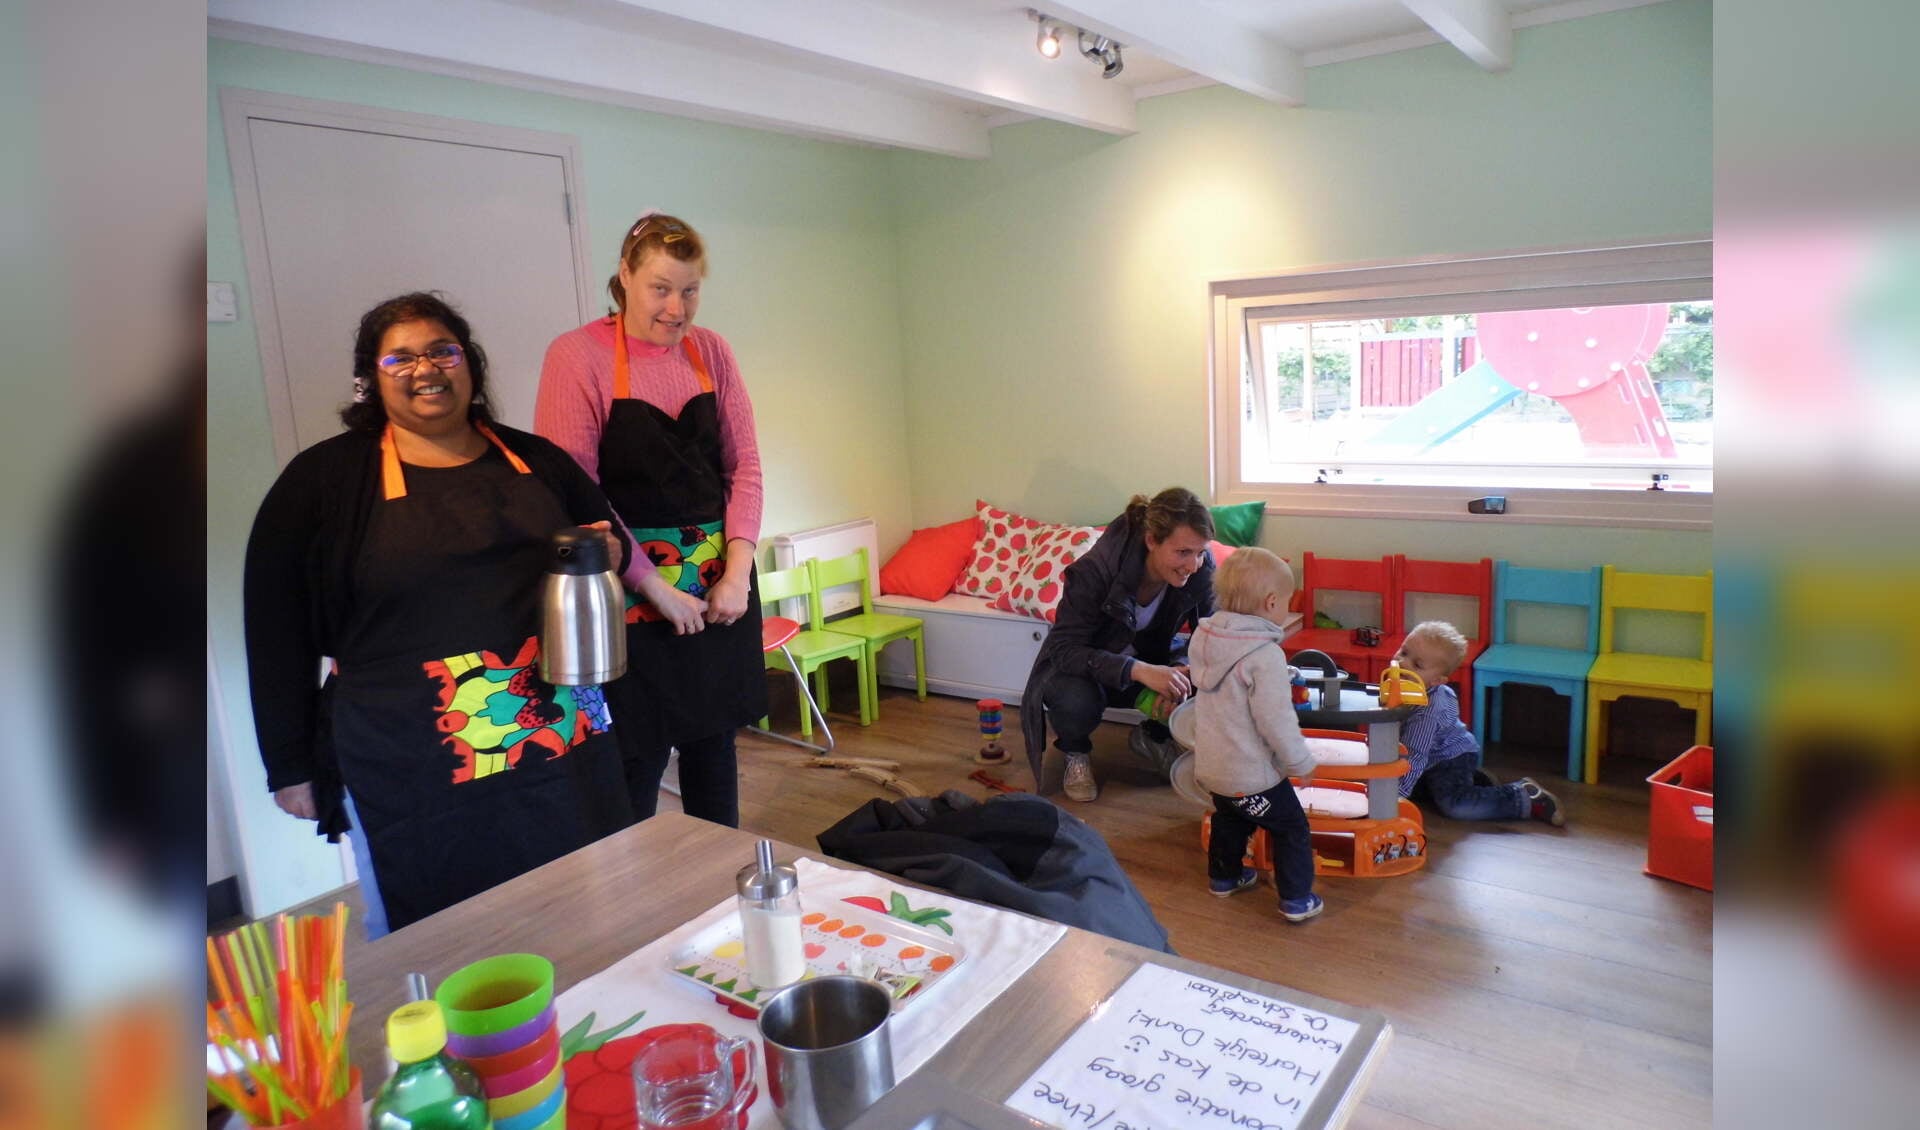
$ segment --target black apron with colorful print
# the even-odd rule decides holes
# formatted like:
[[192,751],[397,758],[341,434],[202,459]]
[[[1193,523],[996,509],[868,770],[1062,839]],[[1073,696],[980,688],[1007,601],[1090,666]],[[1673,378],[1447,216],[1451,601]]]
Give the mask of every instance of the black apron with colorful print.
[[[724,573],[726,492],[719,411],[710,374],[690,334],[681,343],[703,390],[684,404],[677,418],[631,395],[624,326],[613,320],[615,348],[614,398],[598,451],[601,486],[614,509],[629,526],[638,552],[645,552],[666,579],[681,590],[702,598]],[[708,624],[699,632],[680,637],[648,602],[629,596],[629,670],[620,687],[618,737],[628,757],[734,730],[764,716],[768,710],[761,637],[761,611],[755,583],[750,580],[746,612],[732,625]]]
[[353,573],[353,609],[339,647],[331,698],[333,737],[340,770],[370,845],[379,890],[395,929],[557,858],[632,822],[604,693],[597,687],[554,687],[537,677],[540,597],[552,533],[575,524],[557,495],[487,429],[488,453],[457,468],[401,467],[389,433],[382,445],[384,499],[376,504]]

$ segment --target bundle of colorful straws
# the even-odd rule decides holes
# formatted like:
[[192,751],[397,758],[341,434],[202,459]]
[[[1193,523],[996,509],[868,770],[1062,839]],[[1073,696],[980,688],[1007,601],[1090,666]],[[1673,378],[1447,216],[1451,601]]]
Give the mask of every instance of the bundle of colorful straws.
[[347,999],[342,959],[348,907],[337,902],[332,915],[280,916],[271,923],[255,922],[206,943],[210,986],[217,999],[207,1002],[208,1041],[220,1051],[209,1061],[208,1093],[255,1126],[275,1126],[307,1118],[343,1098],[348,1091],[350,1067],[346,1044],[352,1005]]

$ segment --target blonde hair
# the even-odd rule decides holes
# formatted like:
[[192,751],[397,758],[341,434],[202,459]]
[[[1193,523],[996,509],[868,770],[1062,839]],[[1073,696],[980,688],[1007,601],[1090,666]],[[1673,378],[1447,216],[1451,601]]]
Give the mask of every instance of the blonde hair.
[[1408,632],[1406,638],[1411,640],[1417,637],[1431,642],[1442,648],[1447,661],[1447,671],[1449,675],[1460,666],[1468,649],[1468,640],[1454,625],[1443,621],[1432,620],[1419,623]]
[[1295,589],[1295,578],[1287,562],[1272,552],[1257,546],[1238,548],[1218,566],[1214,579],[1214,590],[1217,603],[1222,609],[1238,613],[1259,615],[1265,598],[1270,594],[1281,596],[1283,604]]

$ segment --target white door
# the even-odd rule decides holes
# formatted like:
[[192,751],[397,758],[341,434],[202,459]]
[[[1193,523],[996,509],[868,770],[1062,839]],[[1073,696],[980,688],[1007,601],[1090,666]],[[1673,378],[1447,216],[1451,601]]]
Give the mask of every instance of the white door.
[[263,353],[282,446],[290,423],[293,451],[339,432],[338,410],[351,396],[352,344],[359,316],[384,298],[415,290],[439,291],[465,315],[488,358],[489,394],[497,419],[529,429],[541,360],[550,339],[584,321],[583,298],[589,291],[578,267],[565,162],[558,154],[249,115],[245,121],[267,278],[254,271],[255,309],[270,312],[274,323],[262,326]]

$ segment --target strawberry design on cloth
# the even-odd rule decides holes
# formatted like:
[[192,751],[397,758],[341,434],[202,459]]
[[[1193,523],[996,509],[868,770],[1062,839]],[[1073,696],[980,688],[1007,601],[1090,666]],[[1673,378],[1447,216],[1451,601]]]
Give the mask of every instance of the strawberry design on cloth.
[[[567,1095],[566,1130],[637,1130],[639,1123],[632,1066],[641,1053],[658,1041],[684,1032],[711,1034],[715,1030],[700,1024],[671,1024],[652,1027],[634,1035],[593,1045],[566,1059],[564,1067]],[[750,1096],[738,1117],[738,1128],[746,1130],[752,1108],[758,1097],[758,1083],[749,1089]],[[732,1065],[735,1079],[745,1076],[747,1051],[735,1052]]]
[[976,504],[982,530],[973,547],[969,564],[954,590],[969,595],[994,598],[1006,591],[1029,554],[1033,535],[1044,527],[1044,523],[990,505],[983,500],[977,500]]
[[872,896],[850,896],[842,901],[897,918],[922,927],[937,927],[950,937],[954,930],[945,920],[951,913],[949,909],[932,907],[915,910],[900,892],[894,891],[889,894],[889,903]]
[[1055,623],[1058,605],[1064,593],[1064,572],[1067,566],[1091,549],[1102,532],[1099,528],[1050,525],[1033,535],[1030,552],[1006,592],[990,603],[990,608],[1022,614]]

